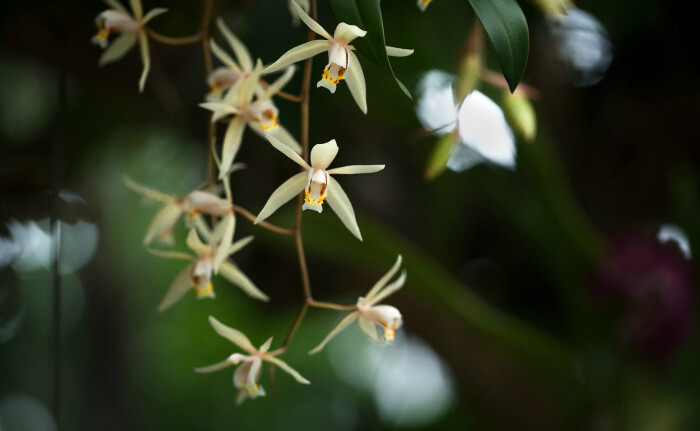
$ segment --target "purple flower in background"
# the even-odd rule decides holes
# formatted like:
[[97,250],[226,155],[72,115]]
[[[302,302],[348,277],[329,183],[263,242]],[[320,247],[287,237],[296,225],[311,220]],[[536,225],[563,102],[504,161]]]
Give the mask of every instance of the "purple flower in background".
[[608,254],[596,276],[592,288],[594,294],[601,299],[621,305],[624,311],[620,326],[621,336],[624,342],[640,350],[653,360],[662,360],[687,337],[692,325],[692,297],[693,281],[688,262],[678,250],[667,243],[661,243],[656,237],[631,234],[616,236],[609,242]]

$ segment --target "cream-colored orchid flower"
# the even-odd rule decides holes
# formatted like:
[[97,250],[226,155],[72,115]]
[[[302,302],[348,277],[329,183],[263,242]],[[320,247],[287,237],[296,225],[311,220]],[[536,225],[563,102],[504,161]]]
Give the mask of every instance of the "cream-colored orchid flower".
[[194,369],[199,373],[208,373],[218,371],[233,365],[238,365],[234,373],[233,380],[234,387],[240,390],[236,399],[239,406],[247,397],[252,399],[266,395],[263,387],[257,383],[263,361],[269,362],[277,366],[290,375],[298,382],[302,384],[311,384],[308,380],[303,377],[286,363],[268,352],[272,342],[272,336],[257,350],[250,341],[242,332],[227,326],[210,315],[209,320],[211,325],[218,334],[232,342],[248,354],[235,353],[231,355],[224,361],[211,365]]
[[392,277],[398,272],[403,258],[399,255],[395,264],[372,288],[365,297],[359,297],[357,304],[357,309],[346,316],[337,324],[320,344],[308,353],[315,354],[322,350],[330,340],[350,324],[356,320],[361,331],[380,344],[394,343],[395,338],[395,331],[402,326],[402,316],[397,308],[387,305],[376,305],[380,302],[403,287],[406,277],[406,271],[403,271],[399,277],[391,283],[387,284]]
[[269,142],[278,150],[302,167],[304,171],[294,175],[273,192],[269,199],[255,220],[256,224],[266,219],[284,204],[296,196],[303,190],[304,198],[303,210],[310,209],[322,213],[322,204],[326,201],[353,235],[362,240],[361,235],[352,206],[346,194],[340,185],[331,175],[375,173],[384,169],[385,165],[354,165],[330,169],[327,169],[335,157],[338,151],[338,146],[335,139],[323,144],[317,144],[312,148],[310,156],[311,165],[307,164],[300,156],[292,151],[274,136],[267,132],[266,136]]
[[219,178],[223,179],[228,173],[241,144],[243,134],[246,124],[257,133],[263,136],[264,131],[272,133],[287,146],[297,152],[301,152],[301,147],[287,130],[278,123],[279,112],[271,100],[272,96],[278,92],[292,77],[293,70],[289,70],[253,99],[256,94],[262,69],[262,63],[258,60],[256,67],[249,75],[237,81],[235,85],[231,87],[221,101],[201,103],[200,106],[213,112],[212,121],[217,121],[225,117],[232,116],[225,134],[222,152]]
[[427,9],[428,5],[433,1],[431,0],[417,0],[417,5],[419,9],[423,12]]
[[[139,92],[143,91],[150,68],[150,56],[147,35],[145,31],[145,25],[154,18],[166,12],[166,8],[155,8],[144,15],[141,0],[130,0],[131,13],[117,0],[103,0],[111,8],[97,15],[96,22],[99,31],[92,39],[93,43],[106,50],[99,59],[99,65],[102,66],[117,61],[122,58],[139,42],[143,68],[139,83]],[[113,32],[120,33],[119,37],[108,46],[108,37]]]
[[[340,22],[332,36],[319,24],[310,17],[296,2],[290,3],[302,21],[313,31],[326,39],[309,41],[286,52],[275,62],[265,69],[265,73],[271,73],[282,69],[297,62],[327,51],[329,60],[324,69],[321,80],[317,82],[317,87],[323,87],[335,94],[337,84],[342,80],[346,80],[349,89],[355,101],[363,113],[367,114],[366,87],[364,75],[359,61],[354,52],[355,48],[350,43],[358,37],[364,37],[367,33],[359,27]],[[402,57],[412,54],[412,50],[391,47],[387,47],[387,54],[391,56]]]
[[297,27],[300,23],[299,16],[296,11],[293,4],[295,3],[299,5],[307,14],[310,8],[310,4],[309,0],[288,0],[288,5],[289,11],[292,16],[292,26]]
[[[158,308],[159,311],[163,311],[171,306],[183,297],[192,287],[198,299],[207,298],[215,298],[214,287],[211,280],[220,246],[212,246],[202,242],[195,229],[191,229],[187,238],[187,244],[190,249],[195,252],[195,256],[186,253],[148,249],[148,251],[156,256],[173,259],[182,259],[194,261],[177,276],[169,288]],[[255,285],[235,264],[228,260],[220,262],[218,274],[240,288],[248,295],[253,298],[264,301],[269,301],[269,297],[259,290]],[[224,256],[227,258],[241,249],[254,239],[250,236],[237,241],[224,250]]]
[[153,218],[147,230],[144,240],[144,244],[149,244],[155,239],[159,239],[163,243],[172,245],[173,241],[172,231],[176,224],[184,214],[188,214],[188,220],[193,223],[202,222],[199,218],[200,214],[206,214],[215,216],[224,217],[225,223],[221,223],[226,226],[230,225],[233,214],[230,204],[216,195],[208,192],[197,190],[191,192],[183,197],[173,196],[139,184],[124,175],[123,180],[127,186],[147,199],[164,203],[164,205]]

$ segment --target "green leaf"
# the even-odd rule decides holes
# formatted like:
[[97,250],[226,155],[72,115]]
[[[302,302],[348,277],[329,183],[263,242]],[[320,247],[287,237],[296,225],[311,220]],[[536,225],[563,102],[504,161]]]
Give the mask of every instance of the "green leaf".
[[504,76],[509,85],[511,92],[513,92],[522,78],[527,62],[529,47],[529,36],[528,29],[524,14],[515,0],[469,0],[470,3],[483,27],[500,64]]
[[355,25],[368,32],[365,37],[355,39],[352,43],[362,55],[381,69],[391,74],[402,91],[410,98],[412,98],[411,94],[401,81],[395,76],[387,54],[383,23],[379,0],[331,0],[331,4],[338,21]]

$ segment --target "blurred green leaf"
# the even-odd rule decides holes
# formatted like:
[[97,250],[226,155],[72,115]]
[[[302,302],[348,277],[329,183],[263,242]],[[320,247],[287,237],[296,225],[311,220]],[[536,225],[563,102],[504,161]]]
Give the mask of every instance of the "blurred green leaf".
[[511,92],[513,92],[522,78],[527,62],[529,50],[529,36],[527,23],[524,14],[515,0],[468,0],[480,21],[495,52],[505,78],[509,85]]
[[432,153],[431,153],[425,175],[427,180],[433,180],[443,172],[449,159],[452,149],[456,142],[455,135],[450,132],[439,139],[434,148]]
[[410,98],[412,98],[411,94],[401,81],[395,75],[387,55],[383,23],[380,5],[378,0],[331,0],[331,4],[335,14],[339,22],[355,25],[368,32],[366,36],[362,38],[357,38],[353,43],[366,58],[381,69],[391,74],[402,91]]

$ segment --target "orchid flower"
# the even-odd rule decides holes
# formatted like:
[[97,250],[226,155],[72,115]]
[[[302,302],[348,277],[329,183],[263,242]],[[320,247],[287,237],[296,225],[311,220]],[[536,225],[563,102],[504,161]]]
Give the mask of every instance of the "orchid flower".
[[406,277],[405,269],[396,280],[388,284],[389,280],[398,272],[403,258],[399,255],[394,265],[370,290],[365,297],[360,297],[356,305],[357,309],[346,316],[337,324],[320,344],[308,354],[314,354],[320,352],[331,339],[356,320],[361,331],[378,343],[383,345],[395,342],[395,330],[402,326],[402,316],[398,309],[389,305],[376,305],[380,302],[403,287]]
[[[265,73],[272,73],[297,62],[327,51],[329,60],[324,69],[321,80],[317,82],[317,87],[324,87],[334,94],[337,84],[342,80],[346,80],[349,89],[355,101],[363,113],[367,114],[366,91],[366,85],[364,75],[359,60],[354,53],[355,47],[349,44],[356,38],[365,36],[366,32],[358,27],[340,22],[332,36],[319,24],[310,17],[295,1],[291,4],[301,19],[312,31],[326,39],[309,41],[286,52],[275,62],[265,69]],[[388,56],[403,57],[412,54],[414,50],[386,47]]]
[[272,336],[257,350],[250,341],[242,332],[227,326],[210,315],[209,320],[211,325],[218,334],[232,342],[248,354],[235,353],[231,355],[224,361],[211,365],[194,369],[199,373],[208,373],[218,371],[233,365],[238,365],[234,373],[233,380],[234,387],[239,390],[236,402],[240,405],[247,397],[252,399],[266,395],[263,387],[257,383],[263,361],[269,362],[277,366],[290,375],[298,382],[302,384],[310,384],[310,382],[287,364],[269,352],[272,341]]
[[228,239],[228,230],[232,234],[233,213],[230,204],[216,195],[208,192],[197,190],[191,192],[183,197],[173,196],[139,184],[124,176],[123,180],[128,187],[150,200],[158,201],[164,203],[149,225],[144,240],[144,244],[149,244],[157,237],[162,243],[172,245],[173,241],[172,231],[175,225],[184,214],[188,214],[188,220],[197,223],[201,214],[223,217],[225,221],[221,224],[231,228],[225,231],[224,237]]
[[[99,59],[99,65],[103,66],[121,59],[139,42],[143,68],[139,83],[139,92],[143,91],[150,68],[150,56],[147,35],[145,31],[145,25],[154,18],[166,12],[166,8],[155,8],[144,15],[141,0],[130,0],[131,13],[117,0],[103,0],[111,8],[104,11],[97,16],[96,21],[98,32],[92,39],[93,43],[106,50]],[[119,37],[108,46],[108,37],[113,32],[122,33]]]
[[317,144],[312,148],[310,156],[311,165],[307,164],[300,156],[292,151],[273,135],[266,133],[266,137],[274,147],[302,167],[303,171],[290,178],[274,191],[265,205],[256,218],[255,223],[256,224],[266,219],[284,204],[296,196],[303,190],[304,198],[303,210],[310,209],[321,213],[324,200],[328,203],[351,233],[361,240],[362,238],[352,206],[346,194],[340,185],[331,175],[373,173],[383,170],[386,165],[353,165],[331,169],[327,169],[337,154],[338,146],[335,139],[323,144]]
[[[217,248],[202,242],[195,230],[191,229],[187,237],[187,245],[197,256],[186,253],[147,249],[151,253],[162,258],[191,260],[193,262],[177,276],[169,288],[158,308],[159,311],[163,311],[171,306],[183,297],[192,287],[198,299],[207,298],[215,298],[214,287],[211,281],[217,255]],[[269,301],[268,296],[261,292],[236,265],[225,259],[219,266],[219,274],[233,284],[239,287],[248,295],[253,298],[264,301]],[[226,258],[240,250],[253,240],[253,236],[248,236],[232,244],[226,249],[224,254]]]
[[249,75],[239,80],[228,91],[225,97],[221,101],[201,103],[200,106],[213,112],[212,121],[216,121],[228,116],[232,116],[225,134],[222,153],[219,178],[223,179],[228,173],[241,144],[243,134],[246,124],[257,133],[262,136],[265,130],[272,133],[289,147],[297,152],[301,152],[301,147],[287,130],[278,123],[279,111],[271,101],[271,97],[275,94],[291,79],[293,71],[284,74],[254,99],[263,64],[258,60],[256,67]]
[[294,3],[298,4],[307,14],[310,8],[310,4],[309,0],[288,0],[288,5],[289,11],[292,16],[292,26],[297,27],[300,23],[299,15],[297,13],[294,7]]
[[417,5],[419,9],[423,12],[427,9],[428,5],[433,1],[431,0],[417,0]]
[[439,71],[430,71],[421,81],[419,88],[419,96],[416,108],[417,115],[424,127],[440,137],[451,133],[458,145],[453,146],[447,165],[452,171],[461,172],[485,160],[509,168],[514,167],[516,150],[513,133],[507,123],[500,107],[482,93],[476,90],[467,95],[461,105],[457,104],[452,86],[452,76]]

